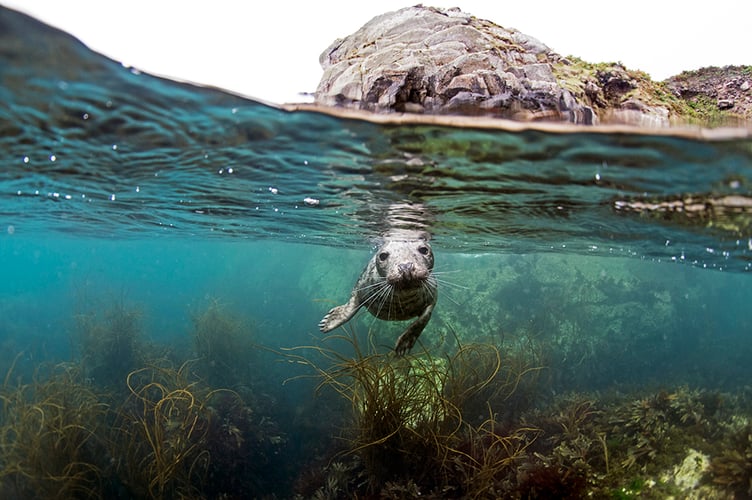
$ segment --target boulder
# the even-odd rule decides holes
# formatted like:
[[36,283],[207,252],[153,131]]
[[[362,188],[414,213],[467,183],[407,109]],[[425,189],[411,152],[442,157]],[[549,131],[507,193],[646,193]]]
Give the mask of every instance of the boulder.
[[418,5],[375,17],[356,32],[331,44],[319,58],[324,71],[315,94],[315,102],[320,105],[352,108],[384,113],[393,112],[482,115],[525,120],[548,120],[590,124],[601,122],[631,123],[646,126],[665,126],[684,112],[680,102],[665,102],[665,91],[642,72],[628,70],[618,63],[591,64],[574,57],[564,58],[537,39],[511,28],[506,28],[455,9],[440,9]]
[[558,84],[554,67],[562,58],[539,40],[513,29],[505,28],[454,9],[438,9],[419,5],[377,16],[352,35],[335,41],[319,58],[324,72],[315,95],[317,104],[341,106],[380,112],[456,113],[493,115],[514,118],[549,118],[591,123],[595,117],[592,108]]

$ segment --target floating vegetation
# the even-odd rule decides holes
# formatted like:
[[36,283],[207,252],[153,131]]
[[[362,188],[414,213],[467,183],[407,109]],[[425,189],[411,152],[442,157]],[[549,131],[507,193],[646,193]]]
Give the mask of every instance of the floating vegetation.
[[[199,360],[187,360],[178,365],[165,359],[150,359],[124,377],[125,392],[116,388],[105,390],[86,376],[83,362],[39,367],[30,383],[16,377],[11,365],[0,392],[0,493],[5,497],[94,498],[125,496],[157,499],[289,495],[293,477],[298,498],[344,498],[373,495],[388,498],[537,498],[617,498],[687,496],[725,498],[750,496],[752,452],[749,418],[750,401],[747,393],[735,395],[686,387],[631,394],[578,392],[551,396],[535,345],[503,351],[489,342],[460,345],[452,354],[433,355],[429,350],[401,358],[379,354],[373,344],[364,349],[353,335],[334,335],[325,342],[340,342],[336,349],[323,345],[294,348],[285,353],[288,360],[304,364],[318,381],[318,394],[333,413],[340,407],[323,396],[332,395],[345,404],[349,419],[336,438],[303,436],[307,432],[325,433],[326,425],[282,428],[267,407],[257,405],[237,391],[208,384]],[[298,441],[296,455],[289,455],[289,443]]]
[[177,370],[167,367],[154,367],[144,368],[131,372],[127,378],[127,385],[131,395],[119,413],[112,442],[115,448],[124,450],[122,462],[117,463],[125,484],[136,497],[147,498],[196,497],[204,486],[209,464],[210,456],[204,445],[209,425],[210,411],[207,404],[212,392],[188,381],[186,365]]
[[721,453],[711,461],[710,473],[713,483],[720,485],[732,492],[739,498],[745,498],[752,497],[752,425],[747,424],[726,437]]
[[[0,496],[19,498],[109,498],[120,497],[164,499],[185,498],[228,498],[282,494],[290,488],[282,481],[288,471],[284,456],[288,438],[270,414],[271,408],[256,403],[267,400],[252,393],[252,379],[245,380],[243,395],[219,383],[239,383],[242,371],[232,366],[248,366],[249,349],[237,339],[246,333],[225,313],[213,306],[198,318],[196,336],[212,348],[199,360],[189,360],[178,363],[157,356],[165,348],[145,348],[138,311],[116,304],[105,312],[80,314],[76,318],[79,361],[39,367],[30,383],[22,383],[23,377],[15,377],[14,368],[23,353],[18,355],[6,374],[0,396]],[[206,359],[222,360],[221,368],[231,374],[225,378],[213,377]]]
[[228,389],[213,389],[193,377],[189,361],[176,370],[164,361],[162,366],[153,365],[133,371],[126,377],[130,396],[121,402],[114,393],[95,392],[84,380],[77,365],[68,363],[55,366],[29,384],[14,386],[8,384],[10,371],[0,394],[2,409],[0,416],[0,491],[15,498],[104,498],[127,493],[129,497],[161,499],[239,497],[251,492],[270,493],[280,491],[281,475],[287,471],[279,461],[288,438],[268,416],[256,413],[234,392]]

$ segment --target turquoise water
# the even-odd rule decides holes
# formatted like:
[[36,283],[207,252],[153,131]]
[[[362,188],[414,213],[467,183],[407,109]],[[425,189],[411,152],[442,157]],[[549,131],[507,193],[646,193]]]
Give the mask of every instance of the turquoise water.
[[[2,425],[43,429],[23,404],[42,406],[40,388],[62,370],[79,386],[95,392],[113,411],[92,422],[123,430],[117,413],[153,416],[135,381],[145,368],[167,388],[169,366],[197,396],[219,388],[233,389],[247,409],[241,418],[214,400],[201,408],[209,437],[215,421],[221,430],[212,449],[191,463],[208,474],[170,477],[161,489],[124,466],[95,462],[98,480],[70,474],[66,478],[87,484],[73,496],[177,498],[192,483],[191,495],[313,496],[333,476],[331,464],[344,442],[335,438],[353,421],[351,404],[313,390],[319,381],[310,364],[325,368],[331,360],[321,350],[354,359],[352,339],[384,363],[399,363],[387,354],[404,325],[379,322],[362,312],[339,339],[324,339],[315,326],[331,306],[346,301],[353,283],[385,231],[396,228],[430,231],[441,283],[438,307],[412,355],[417,359],[449,360],[459,346],[482,342],[499,349],[505,362],[523,354],[541,373],[526,400],[481,410],[512,419],[544,408],[562,394],[583,393],[592,401],[607,393],[634,394],[686,390],[717,391],[746,408],[752,356],[752,281],[752,141],[743,134],[708,139],[651,131],[495,129],[484,126],[455,127],[424,123],[381,124],[309,111],[287,111],[217,90],[173,82],[142,74],[92,52],[68,36],[3,8],[0,16],[0,362],[5,377]],[[2,431],[3,493],[17,497],[48,492],[44,478],[20,484],[13,472],[25,435]],[[363,456],[345,468],[353,479],[338,495],[347,498],[374,473]],[[199,333],[207,311],[231,346],[204,348]],[[118,440],[109,435],[76,451],[102,446],[106,463]],[[172,413],[159,429],[180,430],[188,443],[196,427],[183,428]],[[156,457],[140,449],[132,452],[143,465]],[[426,493],[433,487],[416,479],[411,485]],[[55,466],[25,463],[29,470]]]

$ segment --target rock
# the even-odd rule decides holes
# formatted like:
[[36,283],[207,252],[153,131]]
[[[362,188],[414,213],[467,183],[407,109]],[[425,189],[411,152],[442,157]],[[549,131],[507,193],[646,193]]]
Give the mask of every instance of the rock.
[[752,66],[725,66],[723,67],[707,67],[696,70],[683,72],[666,80],[664,84],[669,91],[688,104],[691,109],[702,120],[711,121],[713,125],[724,125],[728,126],[747,125],[752,118],[752,99],[749,94]]
[[637,88],[637,84],[631,77],[623,67],[618,67],[605,70],[601,70],[597,71],[596,75],[600,81],[601,87],[608,101],[613,101],[617,100],[632,90]]
[[582,103],[557,82],[554,67],[562,58],[538,40],[513,29],[505,28],[454,9],[445,10],[420,6],[415,6],[378,16],[370,21],[354,34],[334,42],[320,57],[324,73],[315,95],[317,104],[342,106],[380,112],[456,113],[535,118],[540,117],[591,122],[596,117],[590,106]]
[[675,466],[671,472],[664,474],[661,479],[665,482],[671,482],[684,493],[688,493],[697,488],[701,483],[703,478],[711,467],[711,462],[709,456],[690,448],[687,455],[680,464]]
[[752,98],[748,93],[752,67],[744,66],[705,69],[683,73],[664,82],[653,82],[646,73],[627,69],[619,63],[589,63],[572,56],[564,58],[537,39],[511,28],[505,28],[455,9],[439,9],[418,5],[375,17],[356,32],[331,44],[319,58],[324,71],[315,94],[315,102],[320,105],[346,107],[384,113],[392,112],[481,115],[527,120],[550,120],[589,124],[608,122],[660,127],[689,122],[717,126],[752,117]]
[[731,99],[719,99],[717,102],[718,109],[722,110],[726,110],[730,109],[734,107],[734,101]]

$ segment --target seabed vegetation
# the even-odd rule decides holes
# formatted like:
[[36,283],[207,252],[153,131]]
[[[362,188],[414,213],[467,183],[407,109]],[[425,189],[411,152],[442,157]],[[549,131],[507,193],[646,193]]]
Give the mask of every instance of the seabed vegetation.
[[0,417],[0,495],[4,498],[45,498],[56,499],[101,497],[105,489],[103,485],[106,463],[102,463],[102,458],[107,456],[106,444],[108,404],[101,393],[83,383],[79,367],[69,364],[40,368],[30,383],[10,383],[15,363],[7,371],[0,395],[2,410]]
[[[17,362],[24,355],[20,352],[5,375],[0,394],[0,498],[142,498],[165,499],[188,498],[227,498],[272,497],[285,492],[283,479],[288,472],[283,453],[287,438],[260,397],[246,398],[231,388],[210,385],[211,372],[205,372],[206,358],[179,360],[166,358],[167,349],[155,349],[145,342],[137,320],[141,314],[118,303],[102,314],[78,315],[73,337],[78,343],[79,358],[70,362],[39,365],[30,381],[15,372]],[[207,320],[214,317],[217,328],[234,325],[232,318],[220,315],[213,302],[200,316],[194,336],[202,335],[203,346],[214,352]],[[250,343],[224,362],[253,359]],[[238,331],[224,331],[232,337]]]
[[[340,448],[298,487],[299,498],[585,498],[746,498],[752,494],[752,427],[747,417],[752,409],[752,394],[729,394],[683,386],[651,393],[580,393],[545,394],[550,380],[536,350],[504,352],[491,343],[459,345],[453,354],[438,358],[426,350],[401,358],[376,352],[372,344],[364,351],[354,334],[330,336],[326,341],[339,343],[338,347],[308,346],[289,350],[290,359],[309,366],[318,382],[317,393],[333,392],[346,402],[351,418],[339,431]],[[349,345],[354,356],[341,355],[343,343]]]
[[[492,413],[475,426],[466,420],[465,415],[475,410],[488,411],[488,401],[506,401],[533,387],[532,380],[538,368],[516,359],[514,363],[503,363],[501,353],[491,345],[471,345],[460,348],[454,355],[444,358],[433,357],[429,353],[397,359],[390,354],[364,353],[354,335],[329,337],[349,343],[355,355],[351,358],[340,354],[340,350],[314,346],[295,349],[289,353],[292,359],[310,366],[320,380],[318,391],[333,390],[349,404],[352,420],[341,435],[343,447],[333,468],[336,476],[328,476],[326,484],[314,492],[312,496],[325,498],[383,494],[382,487],[408,495],[421,492],[419,484],[439,484],[444,495],[478,483],[478,478],[512,466],[517,455],[535,439],[538,430],[523,428],[516,429],[509,435],[503,434]],[[320,359],[329,361],[325,369],[300,351],[313,351]],[[352,473],[348,476],[341,474],[343,467]],[[476,492],[463,490],[464,495]],[[460,477],[462,485],[455,484]]]
[[118,389],[124,389],[123,382],[130,371],[144,364],[148,348],[145,344],[140,323],[142,314],[137,307],[129,307],[120,299],[103,311],[95,309],[82,310],[75,315],[74,340],[80,352],[80,365],[84,375],[91,382],[101,387]]
[[[141,309],[120,299],[107,308],[76,314],[72,322],[73,359],[61,363],[34,359],[32,373],[25,352],[11,361],[0,386],[0,498],[295,498],[306,499],[385,498],[752,498],[752,391],[745,385],[702,386],[699,376],[678,377],[686,363],[698,361],[686,344],[707,353],[709,366],[720,358],[699,328],[683,321],[692,312],[693,288],[679,300],[658,286],[650,287],[650,301],[638,295],[639,285],[618,276],[547,274],[545,280],[524,280],[536,263],[530,258],[478,272],[495,273],[508,285],[475,290],[464,303],[447,304],[432,322],[432,331],[406,357],[395,357],[381,328],[366,333],[356,325],[304,345],[275,350],[263,348],[263,330],[215,299],[194,310],[182,345],[163,346],[147,337]],[[650,345],[647,338],[671,327],[683,329],[681,339],[663,336],[664,345]],[[628,383],[609,383],[618,372],[632,368]],[[462,320],[461,309],[470,307],[486,315]],[[644,365],[665,357],[659,376]],[[625,325],[636,324],[645,337],[630,337]],[[670,364],[666,352],[680,353],[685,364]],[[496,312],[506,328],[492,330]],[[577,287],[562,288],[557,283],[577,283]],[[478,300],[492,304],[479,311]],[[613,328],[598,334],[598,324]]]
[[229,387],[238,389],[251,382],[256,374],[257,367],[255,363],[258,357],[255,353],[259,349],[250,326],[234,315],[218,300],[212,299],[206,307],[193,315],[193,324],[192,341],[196,358],[196,370],[207,383],[214,387]]

